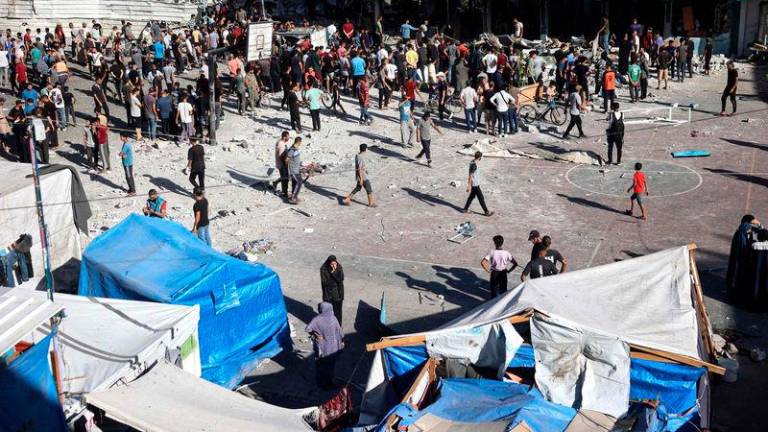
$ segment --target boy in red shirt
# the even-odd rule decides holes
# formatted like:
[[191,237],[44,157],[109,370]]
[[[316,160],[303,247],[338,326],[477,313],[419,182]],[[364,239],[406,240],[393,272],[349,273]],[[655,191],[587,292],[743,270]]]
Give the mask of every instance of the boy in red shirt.
[[630,209],[625,212],[628,215],[632,216],[634,211],[634,203],[636,200],[641,212],[641,219],[647,220],[641,196],[644,192],[647,197],[649,194],[649,190],[647,184],[645,175],[642,171],[642,164],[638,162],[639,163],[635,163],[635,172],[633,176],[633,182],[627,192],[632,192],[630,200]]

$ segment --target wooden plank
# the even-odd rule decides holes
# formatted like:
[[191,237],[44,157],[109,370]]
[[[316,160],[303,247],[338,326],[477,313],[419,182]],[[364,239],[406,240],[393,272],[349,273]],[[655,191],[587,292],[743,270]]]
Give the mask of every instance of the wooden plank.
[[696,358],[684,355],[671,353],[656,349],[630,344],[631,349],[647,353],[653,354],[659,357],[675,361],[675,362],[696,367],[704,367],[710,372],[721,375],[725,375],[725,368],[704,361]]
[[703,292],[695,258],[695,250],[689,249],[689,255],[690,271],[693,278],[693,289],[694,303],[697,313],[701,335],[708,353],[710,362],[715,360],[715,351],[714,344],[712,340],[712,327],[706,309],[704,302]]
[[[403,337],[385,338],[378,342],[367,344],[365,349],[369,352],[391,347],[406,346],[414,346],[422,344],[426,342],[424,334],[416,335]],[[528,321],[533,314],[533,309],[529,309],[521,314],[510,317],[508,320],[511,324],[516,324]]]

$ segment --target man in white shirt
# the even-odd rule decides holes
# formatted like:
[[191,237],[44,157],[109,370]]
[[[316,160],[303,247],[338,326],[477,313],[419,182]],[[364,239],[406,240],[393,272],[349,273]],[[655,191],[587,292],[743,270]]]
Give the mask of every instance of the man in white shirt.
[[496,107],[497,113],[497,118],[499,119],[498,126],[498,130],[501,137],[505,137],[507,133],[511,132],[510,118],[509,117],[510,106],[514,106],[515,102],[514,98],[503,88],[493,96],[489,101]]
[[393,64],[390,63],[389,59],[384,57],[380,72],[380,77],[381,85],[379,89],[379,109],[388,107],[395,87],[395,82],[397,71],[397,67]]
[[491,251],[488,255],[481,260],[481,266],[486,272],[490,273],[490,300],[500,295],[507,291],[507,274],[514,270],[519,265],[508,251],[502,249],[504,239],[500,234],[493,237],[495,249]]
[[0,86],[5,87],[9,81],[8,80],[9,61],[8,52],[5,47],[5,42],[0,43]]
[[514,38],[517,39],[522,39],[523,37],[524,29],[523,22],[519,21],[517,17],[513,18]]
[[482,62],[486,68],[486,72],[489,76],[495,74],[497,70],[498,57],[497,56],[495,47],[492,47],[490,51],[483,57]]
[[194,115],[193,117],[194,110],[193,106],[188,102],[188,98],[185,94],[182,99],[177,108],[177,116],[176,121],[180,124],[182,132],[181,136],[181,140],[187,142],[195,135],[194,124]]
[[471,86],[471,82],[467,82],[466,87],[460,92],[460,99],[464,109],[466,125],[468,133],[476,132],[477,122],[477,107],[476,107],[479,97],[475,89]]
[[377,53],[377,58],[378,64],[380,67],[383,63],[384,59],[388,59],[389,57],[389,52],[386,48],[383,44]]

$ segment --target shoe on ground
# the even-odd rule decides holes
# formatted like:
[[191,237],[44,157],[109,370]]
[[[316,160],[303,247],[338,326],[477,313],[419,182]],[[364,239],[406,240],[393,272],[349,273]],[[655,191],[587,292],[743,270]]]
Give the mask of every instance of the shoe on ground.
[[486,217],[490,217],[494,215],[494,213],[495,212],[491,211],[486,213],[485,214]]

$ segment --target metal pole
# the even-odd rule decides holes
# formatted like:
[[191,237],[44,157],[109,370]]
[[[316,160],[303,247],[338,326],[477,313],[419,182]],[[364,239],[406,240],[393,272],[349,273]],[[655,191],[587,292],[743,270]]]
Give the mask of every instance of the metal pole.
[[[54,297],[54,293],[53,280],[50,262],[50,255],[47,226],[45,222],[40,182],[39,167],[36,156],[34,138],[34,128],[30,122],[28,129],[29,136],[28,143],[28,147],[32,169],[33,182],[35,189],[36,207],[38,219],[40,240],[43,258],[46,287],[48,298],[53,303]],[[57,315],[50,318],[50,323],[54,339],[52,342],[53,349],[50,354],[54,378],[60,403],[63,405],[63,390],[58,359],[58,344],[56,338],[58,326],[61,316]]]
[[215,81],[217,72],[216,71],[216,53],[209,53],[208,64],[209,86],[209,145],[216,145],[216,115],[217,117],[216,108]]
[[264,0],[261,0],[262,14],[262,18],[264,21],[267,17],[265,6],[265,4]]
[[50,254],[48,240],[47,226],[45,222],[41,191],[40,187],[39,168],[36,157],[34,141],[34,127],[30,124],[28,128],[29,137],[28,144],[32,166],[33,182],[35,188],[36,206],[39,228],[39,233],[43,258],[45,279],[46,283],[46,288],[49,300],[53,302],[53,291],[54,293],[53,281],[50,264]]

